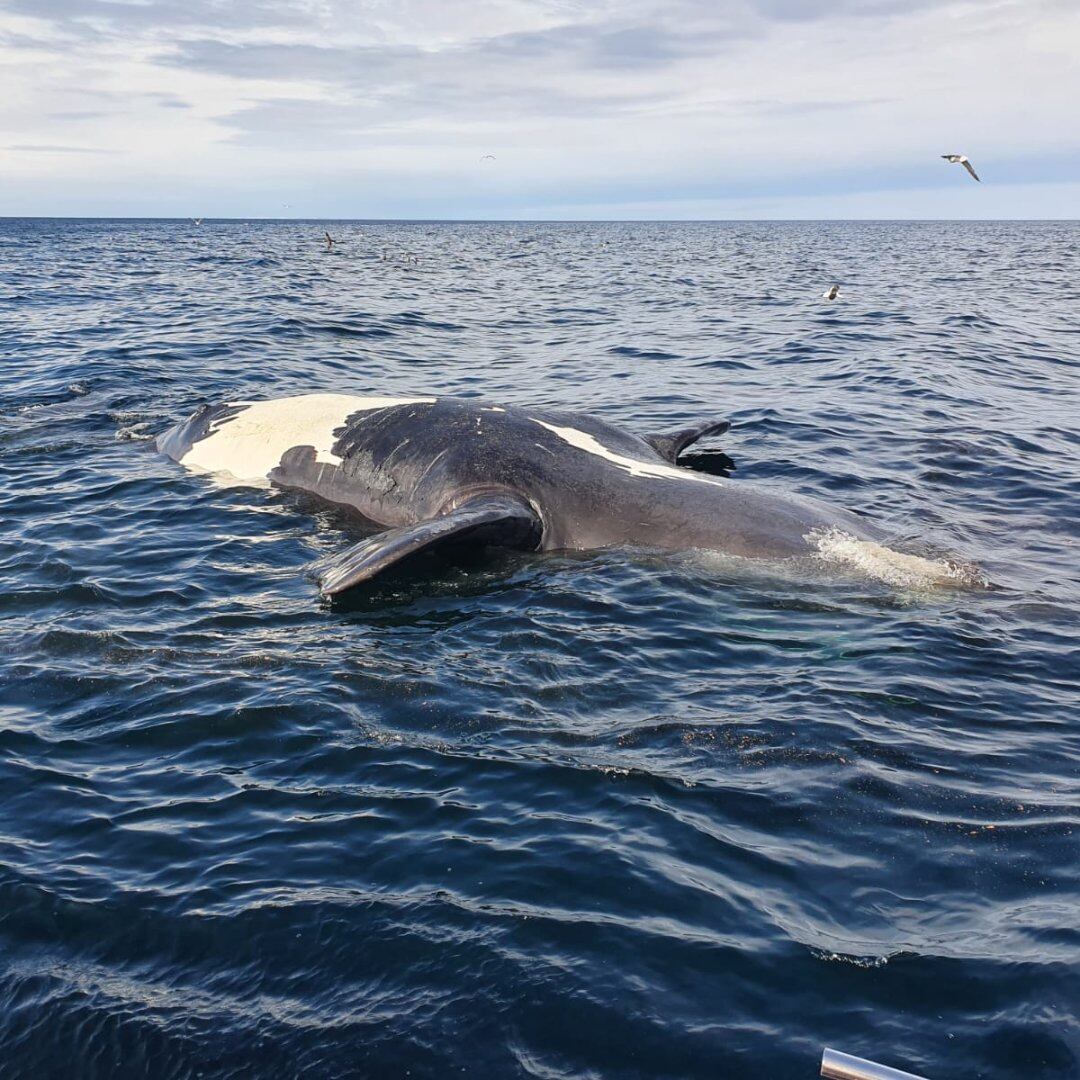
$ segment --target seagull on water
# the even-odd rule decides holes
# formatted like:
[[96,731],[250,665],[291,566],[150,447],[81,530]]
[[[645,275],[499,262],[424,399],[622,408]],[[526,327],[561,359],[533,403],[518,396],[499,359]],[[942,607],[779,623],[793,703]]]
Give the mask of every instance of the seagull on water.
[[823,299],[830,301],[837,299],[840,291],[840,286],[834,283],[826,292],[821,295]]
[[979,181],[979,178],[967,157],[962,154],[948,154],[940,156],[949,163],[963,165],[974,180]]

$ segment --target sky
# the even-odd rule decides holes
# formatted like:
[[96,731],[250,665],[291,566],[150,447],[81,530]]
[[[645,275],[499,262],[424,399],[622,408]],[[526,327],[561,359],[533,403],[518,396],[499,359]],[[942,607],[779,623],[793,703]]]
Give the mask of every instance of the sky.
[[[1078,218],[1080,210],[1080,0],[197,0],[0,0],[0,215],[559,219]],[[983,182],[940,159],[952,151],[969,155]]]

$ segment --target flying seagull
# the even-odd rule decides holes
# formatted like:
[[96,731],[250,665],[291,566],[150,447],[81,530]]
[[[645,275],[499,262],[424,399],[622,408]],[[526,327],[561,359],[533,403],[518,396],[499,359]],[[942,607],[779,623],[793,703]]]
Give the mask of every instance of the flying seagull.
[[327,246],[327,250],[331,250],[335,242],[328,232],[329,231],[324,231],[324,234]]
[[838,297],[840,290],[840,286],[834,283],[826,292],[822,294],[822,298],[829,301],[833,301]]
[[967,157],[962,154],[948,154],[940,156],[950,164],[961,164],[977,182],[979,178]]
[[201,225],[203,220],[202,218],[191,218],[192,222],[197,226]]
[[480,160],[482,162],[486,160],[496,160],[495,156],[491,154],[486,154],[481,157]]

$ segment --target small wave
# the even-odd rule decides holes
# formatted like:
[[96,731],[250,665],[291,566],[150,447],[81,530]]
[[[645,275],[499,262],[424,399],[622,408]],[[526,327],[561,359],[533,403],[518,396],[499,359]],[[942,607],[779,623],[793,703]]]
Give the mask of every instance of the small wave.
[[972,564],[953,559],[936,560],[894,550],[872,541],[861,540],[835,527],[810,532],[803,538],[817,548],[818,557],[829,563],[850,567],[890,586],[905,588],[922,588],[945,585],[973,588],[988,588],[989,582],[979,569]]
[[813,948],[810,954],[816,959],[831,962],[839,962],[848,964],[859,968],[872,969],[884,967],[897,954],[884,954],[879,956],[850,954],[829,951]]
[[153,425],[149,422],[141,422],[126,426],[122,426],[117,429],[115,436],[116,440],[127,441],[146,441],[154,438]]
[[674,361],[680,359],[679,355],[661,350],[653,350],[641,349],[629,346],[614,346],[606,350],[612,354],[632,359]]

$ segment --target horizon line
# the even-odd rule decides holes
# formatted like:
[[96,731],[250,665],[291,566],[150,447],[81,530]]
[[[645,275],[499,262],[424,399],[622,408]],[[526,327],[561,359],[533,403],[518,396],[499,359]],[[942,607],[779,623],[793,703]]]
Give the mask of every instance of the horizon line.
[[[303,217],[218,217],[203,215],[199,220],[203,223],[215,222],[228,223],[307,223],[330,222],[354,224],[719,224],[742,223],[968,223],[1080,223],[1080,218],[1034,217],[925,218],[921,217],[832,217],[810,218],[751,217],[741,218],[500,218],[467,217],[453,218],[412,218],[408,217],[360,218],[325,216]],[[15,221],[140,221],[193,222],[193,215],[140,215],[134,216],[57,214],[34,214],[8,215],[0,214],[0,222]]]

